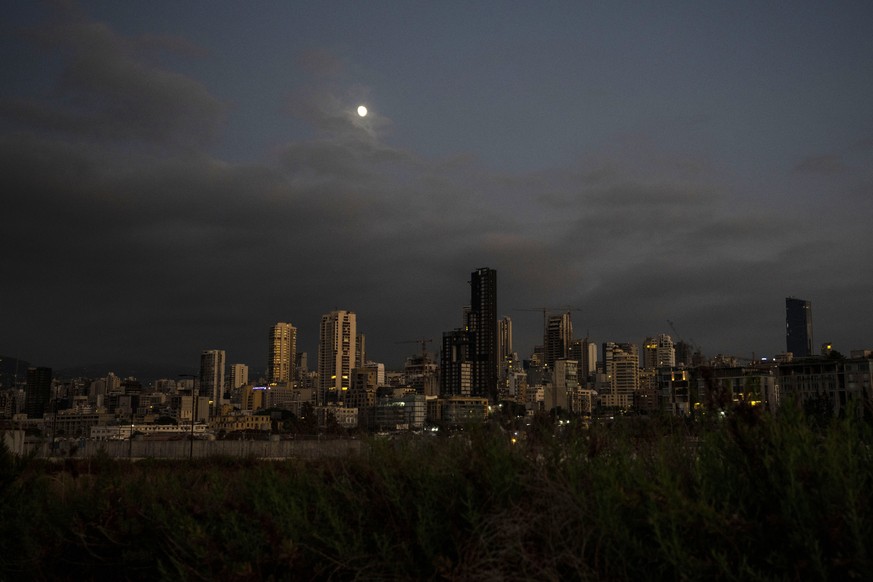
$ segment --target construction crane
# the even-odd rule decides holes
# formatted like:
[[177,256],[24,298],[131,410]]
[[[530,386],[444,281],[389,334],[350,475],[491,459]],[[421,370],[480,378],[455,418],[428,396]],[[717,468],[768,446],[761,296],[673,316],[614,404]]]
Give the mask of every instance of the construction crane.
[[693,339],[690,338],[688,342],[683,339],[678,332],[675,327],[673,321],[668,319],[667,322],[677,341],[673,344],[680,342],[687,344],[691,349],[694,352],[698,354],[702,354],[701,348],[695,344]]
[[667,322],[677,341],[679,342],[687,343],[692,349],[699,351],[699,347],[694,344],[693,339],[689,339],[689,341],[685,342],[681,336],[676,329],[674,325],[673,321],[668,319]]

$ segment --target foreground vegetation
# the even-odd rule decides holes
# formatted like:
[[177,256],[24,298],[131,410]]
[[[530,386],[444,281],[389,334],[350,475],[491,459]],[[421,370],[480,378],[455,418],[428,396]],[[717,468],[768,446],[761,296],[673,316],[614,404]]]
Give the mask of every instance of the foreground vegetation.
[[686,422],[669,419],[618,419],[612,423],[555,434],[547,423],[536,424],[527,438],[515,444],[497,427],[464,433],[463,438],[426,438],[372,441],[365,456],[340,460],[268,462],[217,458],[191,463],[151,460],[129,463],[98,458],[57,464],[0,453],[0,579],[129,579],[133,580],[466,579],[524,580],[623,579],[873,579],[869,540],[873,539],[873,434],[867,424],[852,418],[812,424],[799,410],[788,410],[776,418],[740,408],[721,420]]

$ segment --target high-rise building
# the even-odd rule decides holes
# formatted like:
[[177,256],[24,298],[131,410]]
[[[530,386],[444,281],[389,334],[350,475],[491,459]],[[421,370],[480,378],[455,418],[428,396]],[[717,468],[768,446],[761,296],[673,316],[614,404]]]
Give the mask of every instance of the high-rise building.
[[545,398],[544,404],[547,411],[556,408],[560,408],[568,412],[572,412],[572,405],[575,393],[579,387],[578,378],[578,361],[561,358],[554,362],[551,368],[551,381],[545,388],[544,394]]
[[811,307],[811,302],[789,296],[786,300],[786,343],[787,351],[792,353],[796,357],[807,357],[813,354],[812,346],[813,338]]
[[210,404],[209,412],[211,416],[219,416],[221,411],[221,406],[225,401],[224,395],[225,379],[225,367],[226,355],[224,350],[211,349],[202,351],[201,355],[200,374],[200,395],[209,398]]
[[676,364],[675,349],[673,342],[672,337],[666,334],[659,334],[657,341],[658,345],[656,359],[657,367],[674,367]]
[[377,386],[384,386],[386,382],[386,374],[385,367],[384,363],[370,361],[365,364],[364,367],[369,370],[375,370]]
[[578,373],[580,383],[584,383],[588,379],[590,375],[596,372],[597,364],[597,344],[587,337],[583,339],[572,339],[570,346],[570,354],[569,359],[579,362]]
[[472,333],[466,329],[456,329],[442,334],[442,348],[440,354],[440,392],[443,397],[456,396],[470,396],[472,388],[472,363],[470,354],[472,345]]
[[644,340],[642,351],[642,357],[641,368],[647,370],[656,368],[657,350],[657,341],[654,337],[650,336]]
[[358,333],[356,339],[356,353],[354,365],[355,368],[364,368],[367,362],[366,357],[366,341],[365,334],[362,333]]
[[498,371],[497,330],[497,304],[496,295],[497,279],[495,270],[488,268],[479,268],[471,274],[471,301],[468,320],[468,328],[472,335],[471,340],[472,386],[473,396],[487,396],[495,403],[497,399]]
[[346,405],[350,407],[359,408],[371,407],[375,405],[378,386],[378,370],[375,368],[366,367],[352,369],[350,388],[346,400]]
[[355,313],[344,310],[336,310],[322,316],[318,354],[319,401],[321,405],[340,403],[344,402],[345,396],[350,387],[351,377],[351,371],[354,367],[357,356],[356,342],[357,336],[356,317]]
[[507,362],[512,356],[513,351],[512,338],[512,321],[509,316],[505,316],[497,322],[497,342],[498,360],[501,364]]
[[552,369],[556,360],[563,359],[569,359],[570,355],[570,347],[572,339],[572,324],[570,312],[566,312],[562,314],[549,316],[547,321],[544,350],[545,365]]
[[29,367],[26,372],[25,411],[28,418],[42,418],[47,409],[51,397],[52,375],[52,369],[47,367]]
[[239,363],[230,366],[230,379],[229,388],[236,389],[248,383],[248,378],[249,370],[247,365]]
[[267,378],[270,383],[289,382],[295,378],[295,374],[297,339],[297,329],[289,323],[279,322],[270,328],[269,337],[269,345],[267,369]]
[[694,358],[694,349],[692,345],[687,342],[680,340],[675,345],[675,365],[679,367],[688,367],[692,366]]
[[647,337],[643,345],[642,354],[642,363],[641,368],[649,370],[665,367],[674,367],[676,364],[676,353],[671,336],[664,334],[660,334],[656,337]]
[[308,352],[298,352],[298,353],[295,359],[295,379],[300,379],[308,374],[309,371],[308,366]]
[[628,409],[634,405],[634,396],[639,387],[640,370],[639,365],[639,354],[637,346],[631,343],[604,342],[603,347],[603,362],[604,370],[607,375],[609,384],[609,392],[601,395],[601,400],[604,406]]

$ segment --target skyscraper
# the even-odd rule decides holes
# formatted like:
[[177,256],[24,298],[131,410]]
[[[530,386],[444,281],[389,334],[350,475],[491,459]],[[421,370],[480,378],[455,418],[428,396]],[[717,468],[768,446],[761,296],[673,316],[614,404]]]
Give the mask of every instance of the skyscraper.
[[501,395],[507,392],[508,384],[508,378],[513,372],[513,368],[516,364],[516,356],[513,352],[512,333],[512,321],[510,317],[506,316],[497,321],[497,342],[498,372],[499,390]]
[[225,365],[226,355],[224,350],[211,349],[202,351],[201,355],[200,376],[200,395],[208,397],[210,402],[210,416],[219,416],[221,411],[221,406],[224,401],[225,371]]
[[294,379],[294,373],[296,357],[297,329],[289,323],[279,322],[270,328],[269,336],[267,372],[268,381],[272,383],[288,382]]
[[336,310],[322,316],[318,352],[319,404],[344,403],[345,393],[349,390],[351,379],[351,371],[354,366],[357,355],[356,343],[357,333],[355,313],[343,310]]
[[671,336],[666,334],[659,334],[657,341],[657,355],[656,359],[657,367],[673,367],[676,365],[675,350],[674,344]]
[[568,359],[570,356],[570,347],[572,339],[572,324],[570,312],[566,312],[560,315],[549,316],[547,322],[544,350],[544,359],[545,363],[549,368],[553,368],[556,360],[561,359]]
[[497,322],[498,332],[497,338],[498,346],[498,360],[501,362],[505,362],[511,357],[513,352],[512,335],[512,321],[509,316],[505,316]]
[[813,354],[812,347],[813,337],[811,307],[811,302],[789,296],[786,300],[786,341],[787,351],[792,353],[796,357],[807,357]]
[[356,353],[354,363],[354,368],[364,368],[366,364],[366,338],[364,333],[358,333],[356,337]]
[[589,375],[596,371],[597,363],[597,344],[587,337],[583,339],[573,339],[570,344],[570,351],[569,359],[579,361],[578,376],[581,383],[588,379]]
[[642,368],[649,370],[665,367],[674,367],[676,363],[676,359],[675,350],[671,336],[664,334],[660,334],[656,337],[647,337],[643,345],[642,356]]
[[639,355],[637,345],[629,343],[604,342],[603,347],[603,361],[604,371],[608,376],[610,388],[608,393],[600,395],[604,406],[628,409],[634,405],[634,395],[638,389],[640,380]]
[[472,334],[471,353],[473,396],[488,396],[494,403],[497,399],[498,370],[497,365],[498,354],[497,349],[497,330],[496,271],[488,268],[479,268],[471,274],[471,301],[468,322],[469,329]]
[[239,363],[230,366],[230,378],[229,389],[236,389],[248,383],[249,370],[247,365]]
[[456,329],[452,331],[444,332],[442,338],[442,348],[440,352],[440,392],[444,397],[455,396],[470,396],[472,381],[472,363],[471,359],[472,333],[466,329]]

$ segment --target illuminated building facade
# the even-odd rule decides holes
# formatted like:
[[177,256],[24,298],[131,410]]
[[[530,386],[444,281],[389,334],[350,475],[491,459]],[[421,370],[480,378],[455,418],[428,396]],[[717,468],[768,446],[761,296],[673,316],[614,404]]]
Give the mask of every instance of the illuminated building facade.
[[343,403],[351,384],[351,372],[355,364],[357,356],[357,350],[356,341],[357,337],[356,314],[345,310],[336,310],[322,316],[318,352],[319,401],[321,405]]
[[267,378],[270,383],[288,382],[294,379],[295,371],[297,344],[297,330],[291,323],[279,322],[270,328],[268,340],[269,346],[267,369]]
[[513,349],[512,340],[512,321],[510,317],[505,316],[497,322],[497,341],[498,361],[502,364],[508,361],[512,358]]
[[211,349],[213,350],[204,350],[201,354],[200,377],[200,384],[201,396],[205,396],[209,399],[210,405],[209,409],[210,415],[215,416],[219,415],[224,398],[225,374],[225,365],[226,355],[224,350]]
[[604,370],[607,375],[609,383],[608,393],[601,395],[601,401],[604,406],[628,409],[634,405],[634,398],[639,386],[639,356],[637,346],[631,343],[604,342],[603,347],[603,360]]
[[247,365],[238,363],[230,366],[230,379],[229,388],[233,389],[237,389],[247,384],[248,384],[249,369]]
[[674,367],[676,363],[676,353],[671,336],[665,334],[661,334],[656,337],[647,337],[643,345],[642,356],[642,368],[648,370],[666,367]]

